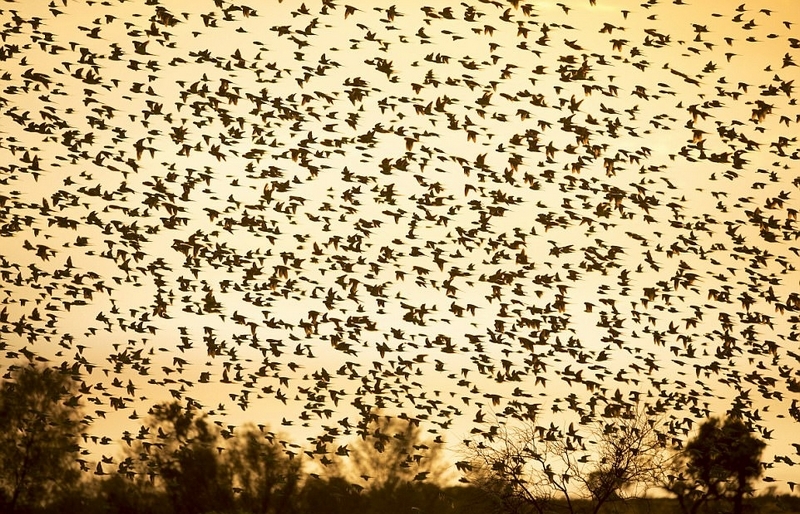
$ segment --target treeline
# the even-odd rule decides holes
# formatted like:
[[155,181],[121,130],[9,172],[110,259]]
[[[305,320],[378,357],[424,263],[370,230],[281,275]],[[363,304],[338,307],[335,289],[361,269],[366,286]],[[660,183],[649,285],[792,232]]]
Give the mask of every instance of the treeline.
[[200,412],[175,402],[160,405],[153,409],[146,424],[147,434],[132,443],[115,476],[93,483],[92,502],[80,505],[81,512],[159,513],[163,514],[238,513],[283,514],[309,512],[331,513],[466,512],[465,508],[472,500],[464,500],[464,490],[440,488],[432,481],[414,480],[421,472],[427,476],[437,474],[437,462],[431,461],[412,467],[403,465],[413,446],[421,444],[418,428],[380,416],[372,429],[392,436],[388,445],[379,451],[362,440],[348,449],[353,460],[330,460],[321,475],[307,471],[304,452],[287,452],[287,445],[265,427],[242,426],[222,437],[219,429]]
[[[492,436],[469,447],[465,459],[457,464],[466,483],[452,487],[452,470],[441,456],[442,446],[424,438],[418,426],[410,421],[375,415],[362,430],[368,436],[311,460],[301,449],[262,426],[220,427],[193,404],[170,402],[153,406],[136,435],[125,433],[121,456],[92,458],[79,445],[87,427],[74,377],[59,370],[30,366],[11,369],[0,387],[0,513],[173,514],[227,513],[235,514],[352,513],[454,513],[465,514],[499,512],[526,514],[691,514],[800,512],[800,498],[787,495],[754,497],[752,482],[761,475],[760,455],[764,446],[737,418],[707,420],[682,452],[665,452],[650,414],[643,412],[613,420],[604,420],[595,434],[592,461],[571,430],[567,434],[535,430],[491,431]],[[636,484],[643,484],[673,495],[674,499],[643,498]]]
[[[486,512],[492,505],[482,505],[479,491],[465,487],[444,487],[439,485],[448,468],[439,457],[439,446],[422,440],[419,428],[411,423],[377,415],[369,427],[371,438],[338,448],[340,454],[311,461],[300,448],[287,443],[263,425],[222,429],[192,404],[166,403],[153,406],[137,434],[126,434],[121,444],[123,454],[119,457],[91,456],[80,450],[81,439],[87,428],[73,377],[58,370],[31,366],[14,369],[0,387],[0,513],[75,513],[166,514],[231,513],[285,514],[300,513]],[[416,450],[423,446],[430,448],[424,460]]]
[[281,477],[278,483],[264,483],[256,494],[232,485],[230,480],[201,484],[194,488],[192,483],[181,484],[182,490],[149,486],[131,481],[119,475],[85,481],[79,488],[60,494],[44,505],[20,507],[13,512],[40,513],[115,513],[126,514],[267,513],[271,514],[316,513],[346,514],[359,513],[469,513],[496,512],[491,500],[476,489],[465,487],[442,487],[429,483],[412,483],[406,482],[389,487],[373,487],[365,490],[341,477],[313,477],[305,474],[300,476],[297,484],[291,485],[291,477]]
[[[342,478],[314,478],[309,476],[307,481],[285,504],[251,508],[244,507],[234,498],[231,508],[191,510],[186,506],[175,507],[165,492],[137,490],[131,483],[118,475],[104,480],[91,480],[91,487],[56,499],[46,506],[16,511],[34,514],[95,513],[115,513],[136,514],[143,513],[164,514],[200,512],[210,514],[288,513],[353,514],[401,514],[482,514],[503,513],[528,514],[536,511],[531,507],[510,511],[479,488],[471,486],[440,487],[434,484],[406,484],[391,491],[374,489],[362,490]],[[604,514],[676,514],[682,512],[675,498],[635,498],[622,503],[607,505],[600,511]],[[751,514],[800,514],[800,497],[788,494],[756,496],[749,501],[747,511]],[[557,512],[592,512],[591,501],[579,500],[569,507],[563,500],[558,500]],[[713,506],[702,511],[708,514],[724,514],[730,510]]]

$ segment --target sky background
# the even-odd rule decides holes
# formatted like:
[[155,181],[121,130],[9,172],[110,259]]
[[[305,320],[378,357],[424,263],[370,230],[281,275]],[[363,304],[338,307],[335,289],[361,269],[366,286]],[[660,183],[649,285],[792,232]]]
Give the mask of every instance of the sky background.
[[[152,404],[173,399],[195,403],[228,430],[246,422],[267,424],[291,443],[323,453],[357,436],[359,420],[374,412],[408,417],[456,452],[462,441],[490,428],[476,419],[512,424],[536,411],[543,426],[607,417],[636,402],[663,414],[664,430],[677,444],[706,416],[738,412],[769,445],[764,456],[767,480],[784,489],[797,460],[798,340],[798,111],[795,94],[798,16],[790,1],[736,2],[625,1],[427,3],[275,2],[249,6],[227,2],[4,2],[0,86],[0,262],[2,367],[37,359],[81,373],[89,436],[134,434]],[[106,456],[118,454],[115,445],[94,447],[89,438],[86,448]]]

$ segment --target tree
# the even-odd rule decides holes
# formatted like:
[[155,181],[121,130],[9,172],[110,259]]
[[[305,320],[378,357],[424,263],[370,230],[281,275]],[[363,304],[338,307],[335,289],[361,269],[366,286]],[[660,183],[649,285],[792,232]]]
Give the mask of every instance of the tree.
[[329,476],[320,478],[310,478],[304,482],[300,495],[301,512],[311,512],[321,514],[335,514],[366,513],[370,511],[367,495],[362,495],[358,488],[353,486],[348,480],[341,476]]
[[242,511],[258,514],[281,514],[296,511],[295,504],[301,476],[301,461],[297,459],[289,459],[278,444],[274,442],[272,434],[265,433],[249,425],[227,442],[223,461],[232,479],[234,490],[237,494],[237,504]]
[[505,512],[527,512],[532,510],[538,514],[589,512],[596,514],[605,504],[639,495],[657,483],[658,471],[664,465],[666,457],[665,441],[659,432],[657,420],[645,411],[632,407],[613,418],[596,419],[587,423],[588,432],[582,435],[571,423],[565,431],[551,423],[549,427],[539,426],[533,417],[517,425],[495,424],[492,430],[483,433],[483,440],[468,442],[467,459],[457,464],[466,472],[468,480],[496,499]]
[[760,460],[765,443],[753,435],[741,419],[737,417],[728,417],[724,421],[712,417],[701,425],[695,437],[689,441],[676,462],[679,467],[665,479],[664,487],[677,496],[679,504],[684,514],[695,514],[707,503],[720,500],[731,502],[733,514],[742,514],[744,507],[744,497],[753,492],[752,482],[762,474]]
[[231,479],[219,461],[217,452],[221,451],[218,431],[194,405],[184,406],[177,402],[157,404],[150,411],[145,432],[150,436],[149,440],[139,441],[135,446],[134,453],[123,466],[129,466],[138,472],[142,485],[141,476],[147,476],[153,486],[164,488],[175,513],[193,514],[217,510],[222,511],[228,509],[233,504]]
[[385,415],[376,415],[365,418],[359,425],[360,439],[347,447],[340,447],[337,454],[348,455],[348,459],[337,459],[329,467],[333,468],[333,473],[355,485],[356,490],[363,488],[364,503],[361,512],[408,512],[412,510],[443,511],[441,490],[438,486],[447,480],[448,466],[441,457],[443,444],[424,439],[417,420],[397,418]]
[[4,380],[0,389],[0,490],[5,512],[20,511],[45,505],[70,488],[76,486],[80,475],[75,456],[79,449],[78,439],[82,417],[79,402],[74,394],[76,387],[71,376],[60,370],[29,365],[12,370],[9,380]]
[[442,444],[429,440],[424,440],[418,423],[413,420],[405,420],[385,415],[377,415],[362,426],[360,432],[361,438],[339,453],[345,453],[349,456],[346,474],[356,481],[366,481],[367,488],[375,489],[380,488],[389,490],[404,482],[427,480],[435,483],[444,480],[447,469],[441,458]]
[[[142,483],[138,484],[121,474],[111,474],[102,480],[94,479],[91,496],[94,501],[94,512],[106,514],[110,513],[123,514],[170,514],[171,506],[164,492],[151,487],[142,487]],[[92,510],[85,507],[80,511],[86,514],[91,514]],[[64,512],[77,511],[77,509],[63,509]]]

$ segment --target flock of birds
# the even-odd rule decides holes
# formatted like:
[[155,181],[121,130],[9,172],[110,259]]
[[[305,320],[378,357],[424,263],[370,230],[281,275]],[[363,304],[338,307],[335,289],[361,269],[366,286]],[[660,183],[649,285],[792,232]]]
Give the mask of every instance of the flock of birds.
[[69,369],[82,378],[79,396],[87,405],[85,441],[99,443],[108,469],[119,426],[125,441],[150,437],[145,428],[131,427],[156,402],[172,398],[204,409],[229,436],[244,419],[259,422],[291,451],[326,462],[355,436],[381,438],[369,422],[382,414],[406,418],[452,446],[462,437],[492,437],[497,427],[487,420],[575,420],[578,427],[638,404],[665,418],[664,433],[677,445],[709,414],[736,413],[771,443],[766,480],[777,480],[800,458],[798,447],[774,430],[800,421],[800,328],[798,108],[794,93],[799,43],[791,2],[686,2],[679,0],[479,1],[445,5],[278,1],[255,8],[225,0],[181,3],[55,0],[5,3],[0,11],[0,352],[3,372],[31,361]]

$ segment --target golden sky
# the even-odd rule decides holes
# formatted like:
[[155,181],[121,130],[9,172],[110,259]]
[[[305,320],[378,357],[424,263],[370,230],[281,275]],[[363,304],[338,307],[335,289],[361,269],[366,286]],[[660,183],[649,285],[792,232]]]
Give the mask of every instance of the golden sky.
[[152,404],[174,398],[201,404],[224,428],[250,421],[269,425],[297,444],[313,446],[330,433],[340,445],[354,435],[359,418],[376,410],[412,418],[455,450],[484,413],[507,423],[536,410],[545,424],[606,416],[637,401],[662,412],[676,442],[707,416],[737,410],[768,443],[766,476],[782,487],[794,471],[781,456],[796,461],[798,326],[798,110],[793,82],[798,76],[798,16],[792,1],[566,1],[445,3],[277,2],[245,5],[221,1],[165,2],[70,2],[3,3],[0,99],[0,284],[3,294],[0,342],[3,368],[32,358],[79,369],[93,435],[134,431]]

